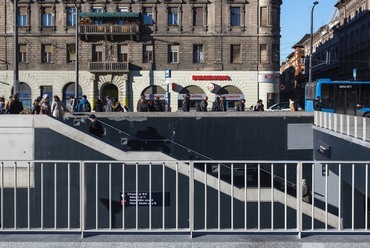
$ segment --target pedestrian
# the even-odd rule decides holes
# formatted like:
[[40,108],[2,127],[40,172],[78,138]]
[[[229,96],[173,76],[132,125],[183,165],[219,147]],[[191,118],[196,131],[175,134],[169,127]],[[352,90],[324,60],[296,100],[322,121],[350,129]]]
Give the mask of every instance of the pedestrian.
[[206,95],[204,98],[203,96],[202,102],[201,100],[200,107],[202,112],[207,112],[208,110],[207,111],[208,103],[208,98]]
[[11,103],[13,100],[13,96],[11,96],[13,95],[9,96],[8,101],[6,103],[4,109],[5,107],[5,113],[8,114],[9,112],[9,107]]
[[238,103],[236,110],[237,111],[245,111],[245,99],[241,99]]
[[83,94],[82,99],[78,104],[77,111],[80,112],[91,112],[91,106],[88,100],[87,101],[87,97],[88,96],[84,95]]
[[216,98],[212,105],[212,111],[220,111],[220,97],[218,96],[216,96]]
[[102,99],[99,98],[99,100],[98,98],[94,107],[95,112],[104,112],[103,103]]
[[113,107],[113,102],[110,96],[108,96],[110,95],[106,96],[106,99],[105,112],[113,112],[112,105]]
[[145,97],[144,93],[143,95],[142,93],[138,101],[137,102],[137,112],[142,112],[140,108],[140,105],[146,101],[143,100],[146,100]]
[[291,113],[292,112],[297,111],[297,107],[295,102],[292,97],[291,99],[290,97],[289,101],[289,105]]
[[182,108],[183,112],[189,112],[190,110],[190,95],[188,92],[185,96],[185,97],[182,103]]
[[156,112],[163,112],[164,110],[162,103],[161,104],[159,96],[155,96],[155,99],[153,103],[153,106]]
[[146,97],[141,97],[138,105],[138,112],[148,112],[149,108],[149,106],[148,101],[144,98]]
[[223,95],[220,99],[220,111],[226,112],[227,110],[226,97],[224,96]]
[[99,137],[102,138],[102,137],[104,133],[104,129],[101,123],[97,120],[95,115],[94,114],[88,115],[91,122],[89,129],[89,131],[90,133]]
[[122,112],[123,110],[123,109],[120,103],[117,99],[114,99],[113,101],[112,108],[112,112]]
[[52,116],[58,119],[62,119],[64,114],[67,110],[66,106],[64,104],[57,95],[54,95],[53,98],[53,102],[51,108]]
[[40,104],[41,100],[41,96],[39,96],[33,101],[32,112],[30,113],[35,114],[40,114],[41,109]]
[[13,100],[11,102],[9,106],[8,112],[11,114],[20,114],[23,109],[23,104],[19,101],[18,94],[14,94],[13,96]]
[[0,97],[0,114],[4,114],[5,112],[5,98],[4,97]]
[[306,179],[302,179],[302,199],[304,202],[311,203],[311,192],[309,187],[306,183]]
[[264,111],[264,106],[262,98],[261,100],[260,98],[257,102],[256,106],[254,107],[254,111]]
[[40,106],[40,114],[44,114],[49,115],[51,114],[51,108],[49,100],[49,98],[48,94],[44,94],[39,104]]
[[70,97],[69,95],[69,100],[67,106],[68,111],[71,112],[72,112],[76,111],[76,108],[77,106],[75,97],[71,95]]
[[315,111],[321,111],[322,107],[322,100],[320,96],[317,96],[317,97],[314,102],[314,107]]

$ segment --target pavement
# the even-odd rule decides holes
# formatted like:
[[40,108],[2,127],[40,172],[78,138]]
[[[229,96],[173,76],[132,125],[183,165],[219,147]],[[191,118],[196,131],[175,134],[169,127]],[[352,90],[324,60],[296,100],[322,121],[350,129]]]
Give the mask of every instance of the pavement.
[[220,247],[236,248],[243,247],[251,248],[270,247],[278,248],[285,247],[324,248],[322,247],[345,248],[353,247],[360,248],[370,247],[370,234],[344,234],[340,233],[331,235],[306,235],[301,238],[293,234],[218,234],[205,234],[207,235],[197,234],[192,238],[187,234],[158,234],[154,235],[140,234],[104,234],[90,235],[82,238],[80,234],[36,234],[32,233],[28,234],[12,234],[2,233],[0,236],[0,248],[26,247],[43,248],[56,247],[81,248],[88,247],[107,248],[128,247],[132,248],[161,247],[197,248]]

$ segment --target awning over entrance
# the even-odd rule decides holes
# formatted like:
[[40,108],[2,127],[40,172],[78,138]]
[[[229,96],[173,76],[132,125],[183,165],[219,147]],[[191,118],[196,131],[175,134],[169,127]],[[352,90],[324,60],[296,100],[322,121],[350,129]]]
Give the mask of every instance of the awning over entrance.
[[139,12],[81,12],[77,15],[79,15],[79,17],[87,17],[104,18],[138,18],[140,14]]

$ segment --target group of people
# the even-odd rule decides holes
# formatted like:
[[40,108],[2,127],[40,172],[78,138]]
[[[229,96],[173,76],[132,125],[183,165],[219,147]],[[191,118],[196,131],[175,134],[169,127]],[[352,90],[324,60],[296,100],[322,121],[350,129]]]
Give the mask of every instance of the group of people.
[[[228,108],[226,102],[226,97],[224,96],[217,96],[215,100],[212,104],[211,111],[216,112],[226,112]],[[198,112],[207,112],[208,110],[208,98],[206,95],[199,104],[199,102],[195,104],[195,110]],[[182,102],[182,106],[181,108],[183,112],[189,112],[190,110],[190,94],[186,94],[184,99]],[[235,111],[245,111],[245,99],[242,99],[237,102],[235,109]],[[260,98],[256,105],[251,107],[251,110],[258,111],[264,111],[264,107],[263,102]]]
[[137,112],[162,112],[165,110],[163,104],[162,104],[160,99],[159,96],[155,96],[154,100],[147,100],[145,97],[145,95],[141,95],[140,99],[138,100],[136,110],[137,108]]
[[0,97],[0,114],[19,114],[24,110],[23,105],[19,99],[18,94],[14,94],[13,96],[12,94],[6,102],[4,97]]

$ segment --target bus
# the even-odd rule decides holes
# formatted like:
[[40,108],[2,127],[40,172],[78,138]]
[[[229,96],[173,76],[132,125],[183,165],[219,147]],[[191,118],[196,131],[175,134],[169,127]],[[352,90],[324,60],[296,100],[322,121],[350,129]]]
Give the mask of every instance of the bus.
[[314,111],[315,99],[319,96],[322,100],[322,107],[321,111],[325,112],[340,113],[340,114],[353,115],[365,117],[370,117],[370,82],[362,81],[333,81],[329,79],[319,79],[315,81],[307,83],[305,87],[305,111]]

